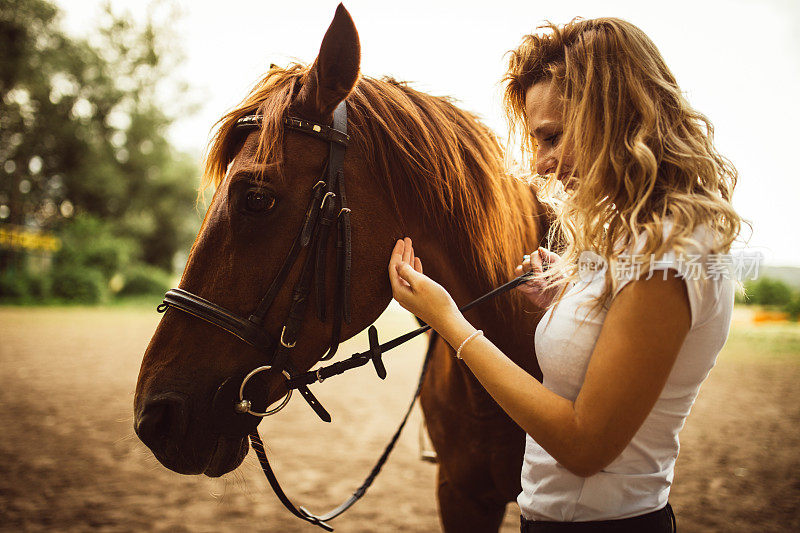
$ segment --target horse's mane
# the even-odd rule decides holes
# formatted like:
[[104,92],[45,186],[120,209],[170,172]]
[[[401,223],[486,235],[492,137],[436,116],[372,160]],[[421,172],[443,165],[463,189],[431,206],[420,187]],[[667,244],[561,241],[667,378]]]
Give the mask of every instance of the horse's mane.
[[[402,216],[401,206],[412,205],[447,238],[441,243],[462,272],[484,289],[486,284],[496,286],[510,279],[523,254],[538,246],[532,227],[542,213],[531,187],[505,172],[503,150],[495,135],[472,114],[456,107],[450,98],[427,95],[393,79],[378,79],[362,76],[348,98],[348,131],[374,179],[381,181],[397,212]],[[220,120],[207,154],[204,186],[217,185],[223,180],[229,164],[238,150],[239,139],[234,133],[234,124],[241,117],[255,112],[263,115],[259,158],[280,165],[284,129],[282,121],[309,67],[295,64],[283,69],[274,66],[256,85],[244,101]],[[512,291],[513,309],[521,305],[518,291]]]

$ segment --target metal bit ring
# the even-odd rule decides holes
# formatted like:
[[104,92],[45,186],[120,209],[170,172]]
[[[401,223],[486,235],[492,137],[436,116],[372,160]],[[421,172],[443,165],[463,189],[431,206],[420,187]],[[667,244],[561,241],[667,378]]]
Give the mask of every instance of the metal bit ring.
[[[286,406],[292,395],[293,389],[287,387],[287,392],[280,404],[276,407],[263,412],[255,412],[251,410],[251,401],[244,399],[244,389],[248,381],[255,375],[261,372],[271,370],[273,366],[266,365],[256,368],[246,375],[239,389],[239,403],[235,405],[235,410],[240,413],[247,413],[254,416],[261,417],[265,417],[276,413]],[[288,381],[292,377],[286,370],[281,371]]]

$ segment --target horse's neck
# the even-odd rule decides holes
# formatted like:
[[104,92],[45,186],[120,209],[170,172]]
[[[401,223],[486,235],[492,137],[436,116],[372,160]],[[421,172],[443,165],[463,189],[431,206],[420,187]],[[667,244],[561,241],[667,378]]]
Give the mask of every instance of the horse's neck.
[[[537,309],[532,306],[525,308],[525,313],[513,314],[507,295],[499,295],[502,312],[498,314],[495,300],[482,303],[465,313],[466,318],[475,326],[483,330],[485,335],[490,339],[510,358],[534,375],[539,373],[533,350],[533,334],[539,314]],[[494,288],[486,279],[475,279],[466,273],[474,269],[462,267],[466,259],[443,246],[452,236],[432,235],[430,231],[421,230],[411,231],[408,235],[419,235],[414,240],[415,254],[422,259],[424,273],[445,287],[459,306],[470,302]]]

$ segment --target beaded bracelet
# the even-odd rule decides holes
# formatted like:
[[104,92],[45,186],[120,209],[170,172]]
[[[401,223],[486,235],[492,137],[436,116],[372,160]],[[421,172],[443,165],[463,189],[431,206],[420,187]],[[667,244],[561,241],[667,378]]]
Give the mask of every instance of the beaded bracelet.
[[460,355],[461,352],[463,348],[467,343],[469,341],[479,335],[480,335],[484,334],[482,330],[477,330],[470,335],[463,341],[459,347],[456,352],[456,358],[461,359],[463,358]]

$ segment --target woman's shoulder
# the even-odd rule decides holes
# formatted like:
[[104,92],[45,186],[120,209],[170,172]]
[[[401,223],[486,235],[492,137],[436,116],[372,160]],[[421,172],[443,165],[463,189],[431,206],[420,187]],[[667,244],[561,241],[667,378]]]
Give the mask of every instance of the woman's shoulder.
[[[719,260],[725,254],[719,254],[719,237],[708,224],[699,224],[689,231],[676,228],[673,218],[668,218],[663,221],[661,236],[661,245],[658,253],[643,254],[643,250],[654,249],[649,245],[647,232],[640,233],[632,246],[620,255],[616,264],[616,272],[611,272],[618,282],[612,294],[613,298],[629,283],[636,280],[649,279],[657,275],[665,279],[667,271],[672,270],[685,284],[692,317],[692,328],[705,321],[709,312],[719,308],[720,299],[728,300],[727,295],[732,292],[733,283],[730,272],[719,267],[727,262]],[[634,263],[638,268],[624,269]]]

